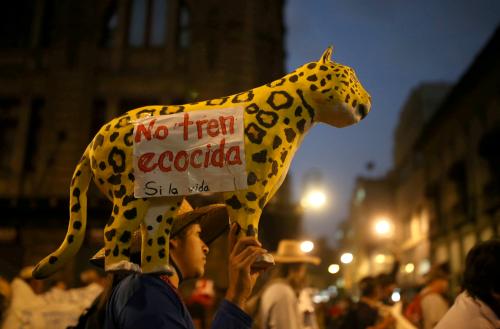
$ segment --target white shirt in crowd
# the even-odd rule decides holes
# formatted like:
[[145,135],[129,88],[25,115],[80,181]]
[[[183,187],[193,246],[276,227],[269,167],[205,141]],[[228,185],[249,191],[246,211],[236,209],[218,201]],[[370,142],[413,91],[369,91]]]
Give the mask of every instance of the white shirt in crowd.
[[262,322],[261,327],[267,329],[302,329],[301,320],[298,305],[298,300],[294,291],[286,282],[277,281],[266,288],[262,295],[260,305],[260,318]]
[[76,325],[78,318],[85,308],[89,307],[92,302],[102,290],[102,287],[94,283],[86,287],[75,289],[63,290],[55,288],[43,294],[38,295],[34,293],[30,286],[23,279],[15,278],[11,284],[12,296],[10,304],[5,316],[4,322],[1,324],[3,329],[63,329],[71,325]]
[[490,307],[478,299],[474,299],[466,292],[462,292],[456,299],[454,304],[441,320],[435,328],[436,329],[446,329],[450,328],[457,329],[496,329],[500,328],[500,320]]
[[426,294],[425,288],[421,293],[426,295],[421,299],[421,304],[423,323],[423,329],[432,329],[441,319],[448,310],[449,308],[448,302],[438,293],[432,293]]

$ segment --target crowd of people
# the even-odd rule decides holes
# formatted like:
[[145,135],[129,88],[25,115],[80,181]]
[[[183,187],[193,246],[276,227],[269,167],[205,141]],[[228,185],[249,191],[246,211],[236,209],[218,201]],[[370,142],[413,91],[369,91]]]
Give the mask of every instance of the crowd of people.
[[358,284],[360,294],[359,298],[351,298],[347,296],[341,296],[335,299],[329,304],[324,313],[325,319],[325,328],[336,329],[358,328],[367,329],[429,329],[468,328],[489,329],[500,328],[500,239],[494,239],[476,244],[467,254],[461,282],[461,291],[455,299],[450,292],[450,271],[447,263],[434,265],[425,276],[425,282],[414,294],[410,294],[411,298],[397,302],[388,298],[393,292],[399,290],[395,273],[364,277]]
[[81,288],[67,289],[64,281],[56,281],[48,285],[47,281],[37,280],[32,277],[33,266],[26,266],[9,282],[5,277],[0,277],[1,315],[1,329],[36,328],[66,328],[76,323],[79,317],[91,304],[98,294],[102,291],[104,283],[104,276],[94,269],[88,269],[80,274]]
[[[218,221],[203,221],[204,210],[181,215],[172,228],[170,247],[170,262],[174,270],[171,274],[143,274],[135,272],[112,272],[105,275],[103,271],[89,270],[81,273],[82,288],[68,289],[61,285],[55,285],[47,290],[42,287],[43,282],[31,278],[32,267],[25,267],[11,283],[0,277],[1,328],[9,329],[28,328],[185,328],[206,329],[210,328],[315,329],[391,329],[500,328],[500,240],[494,239],[479,243],[470,250],[466,258],[461,292],[454,301],[449,299],[450,270],[443,264],[434,266],[427,275],[425,284],[409,301],[395,303],[390,296],[398,286],[397,274],[400,263],[396,262],[390,272],[366,277],[358,282],[359,295],[339,294],[330,303],[316,304],[312,300],[314,282],[308,282],[308,268],[319,265],[320,259],[302,252],[298,240],[281,240],[274,255],[276,266],[262,275],[258,290],[253,287],[264,270],[252,266],[259,257],[267,252],[254,236],[239,237],[240,226],[234,222],[229,229],[228,287],[223,298],[218,299],[212,281],[204,276],[206,259],[209,252],[209,245],[228,224],[228,218],[220,214]],[[193,293],[188,298],[181,296],[179,288],[188,279],[197,279]],[[141,249],[140,235],[138,231],[134,236],[131,248],[131,260],[138,260]],[[105,253],[99,251],[91,260],[98,266],[102,266]]]

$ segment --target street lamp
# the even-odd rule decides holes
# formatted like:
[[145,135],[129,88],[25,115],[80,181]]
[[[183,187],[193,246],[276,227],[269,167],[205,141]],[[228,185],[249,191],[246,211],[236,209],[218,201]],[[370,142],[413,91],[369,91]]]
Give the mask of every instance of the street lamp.
[[314,168],[307,171],[303,177],[303,186],[301,198],[300,202],[302,207],[313,210],[318,210],[322,208],[326,205],[327,198],[325,185],[325,181],[319,169],[314,169]]
[[379,264],[383,264],[386,260],[386,256],[383,254],[377,254],[374,259],[375,261],[375,263]]
[[307,253],[311,252],[314,248],[314,243],[312,241],[306,240],[307,241],[303,241],[300,245],[300,248],[302,252]]
[[378,236],[385,237],[389,237],[392,233],[393,228],[392,225],[391,220],[387,217],[380,217],[375,220],[374,228],[375,232]]
[[342,263],[347,264],[351,263],[353,260],[353,254],[348,252],[342,254],[340,259]]
[[340,266],[337,264],[330,264],[328,268],[328,272],[332,274],[338,273],[340,269]]
[[413,263],[407,263],[404,268],[405,272],[408,273],[412,273],[414,271],[415,267]]
[[326,201],[326,196],[324,192],[320,190],[311,190],[302,198],[301,203],[301,205],[305,208],[309,208],[318,209],[322,208],[325,205]]

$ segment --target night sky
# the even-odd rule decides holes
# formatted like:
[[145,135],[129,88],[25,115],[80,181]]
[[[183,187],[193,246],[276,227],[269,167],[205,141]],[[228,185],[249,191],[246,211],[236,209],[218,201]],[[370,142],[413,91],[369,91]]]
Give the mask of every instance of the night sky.
[[[417,1],[389,0],[350,0],[322,1],[287,0],[285,11],[286,39],[286,68],[288,72],[305,63],[319,59],[325,48],[330,45],[334,46],[333,60],[354,68],[360,81],[372,97],[372,109],[369,115],[357,125],[339,129],[321,124],[313,128],[306,137],[295,157],[290,170],[295,199],[299,200],[305,175],[312,170],[319,170],[328,193],[328,206],[318,212],[306,212],[304,223],[305,229],[303,238],[316,238],[326,235],[333,244],[336,225],[348,215],[349,203],[356,176],[383,176],[392,166],[393,137],[400,110],[411,90],[423,82],[456,82],[468,67],[500,23],[500,0],[421,0]],[[369,173],[365,165],[372,161],[376,166]]]

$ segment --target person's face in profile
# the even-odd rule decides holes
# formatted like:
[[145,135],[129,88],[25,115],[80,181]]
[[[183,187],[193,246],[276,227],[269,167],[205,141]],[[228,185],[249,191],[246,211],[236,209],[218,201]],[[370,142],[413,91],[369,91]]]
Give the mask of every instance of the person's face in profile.
[[306,286],[307,284],[307,264],[302,263],[297,265],[293,269],[290,274],[290,280],[292,284],[296,289],[300,289]]
[[187,231],[181,237],[172,239],[171,241],[173,257],[182,272],[182,274],[185,279],[192,278],[198,278],[204,275],[206,259],[209,249],[200,236],[201,232],[201,226],[198,224],[193,224],[186,228]]

